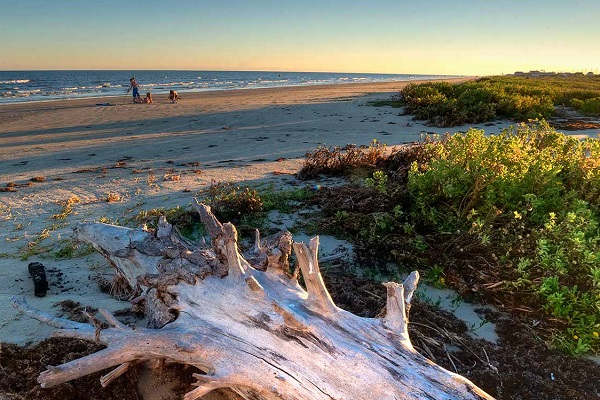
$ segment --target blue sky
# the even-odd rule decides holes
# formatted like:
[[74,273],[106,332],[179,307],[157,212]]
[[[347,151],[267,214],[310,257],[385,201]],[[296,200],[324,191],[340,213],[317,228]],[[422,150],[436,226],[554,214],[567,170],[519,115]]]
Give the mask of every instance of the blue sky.
[[546,0],[502,1],[442,0],[402,1],[375,0],[367,1],[247,0],[195,1],[189,0],[99,1],[51,0],[0,0],[0,70],[43,69],[163,69],[325,71],[358,72],[465,74],[480,75],[510,73],[516,70],[542,69],[560,71],[600,69],[600,2],[595,0],[567,1]]

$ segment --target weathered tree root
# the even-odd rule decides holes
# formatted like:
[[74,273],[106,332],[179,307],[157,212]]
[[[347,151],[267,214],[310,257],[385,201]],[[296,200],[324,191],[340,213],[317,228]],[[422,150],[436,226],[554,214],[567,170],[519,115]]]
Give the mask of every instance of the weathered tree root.
[[[212,246],[193,246],[181,237],[163,217],[155,233],[101,224],[82,225],[75,230],[76,240],[90,242],[112,262],[123,277],[142,293],[133,302],[145,303],[150,327],[133,329],[124,325],[107,312],[102,312],[110,327],[102,330],[98,323],[85,324],[51,316],[31,308],[24,301],[13,299],[13,304],[23,312],[58,329],[54,335],[90,340],[106,345],[106,349],[59,366],[50,367],[37,378],[42,387],[49,387],[117,365],[100,380],[104,386],[123,373],[133,364],[146,360],[159,359],[194,366],[204,373],[195,375],[197,388],[184,395],[185,400],[196,399],[217,388],[228,388],[246,399],[328,400],[335,399],[377,400],[420,399],[492,399],[467,379],[441,368],[417,353],[411,345],[408,334],[408,310],[419,276],[414,271],[403,284],[387,283],[387,313],[384,319],[361,318],[339,308],[333,302],[323,282],[317,258],[318,238],[312,239],[309,244],[293,243],[288,232],[261,241],[257,233],[254,248],[243,257],[238,251],[236,230],[232,224],[221,224],[204,204],[195,204],[210,235]],[[300,286],[294,274],[290,274],[288,261],[293,247],[306,288]]]

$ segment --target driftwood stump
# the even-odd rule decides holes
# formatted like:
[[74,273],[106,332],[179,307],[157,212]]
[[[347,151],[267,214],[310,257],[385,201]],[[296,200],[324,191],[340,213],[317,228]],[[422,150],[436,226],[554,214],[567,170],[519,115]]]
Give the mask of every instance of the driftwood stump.
[[[288,231],[260,241],[257,231],[254,247],[242,256],[238,250],[236,229],[231,223],[221,224],[204,204],[195,204],[211,239],[209,245],[196,246],[186,240],[162,217],[155,231],[132,229],[97,223],[78,226],[73,234],[77,240],[90,243],[108,258],[137,295],[131,302],[144,305],[149,322],[147,327],[134,329],[123,324],[107,312],[101,311],[109,327],[104,329],[95,318],[90,325],[54,317],[33,309],[21,300],[12,300],[15,306],[33,317],[57,328],[55,335],[94,341],[107,346],[104,350],[58,366],[51,366],[37,378],[42,387],[49,387],[116,366],[100,380],[105,386],[137,362],[155,360],[192,365],[197,368],[195,388],[184,396],[185,400],[197,399],[217,388],[227,388],[245,399],[327,400],[472,399],[492,399],[468,380],[444,369],[417,353],[410,342],[407,329],[409,307],[419,276],[414,271],[403,284],[387,283],[387,315],[381,319],[361,318],[339,308],[333,302],[323,282],[317,256],[318,238],[312,239],[309,244],[294,243]],[[296,271],[290,274],[289,259],[293,248],[297,259]],[[306,290],[297,282],[301,272]]]

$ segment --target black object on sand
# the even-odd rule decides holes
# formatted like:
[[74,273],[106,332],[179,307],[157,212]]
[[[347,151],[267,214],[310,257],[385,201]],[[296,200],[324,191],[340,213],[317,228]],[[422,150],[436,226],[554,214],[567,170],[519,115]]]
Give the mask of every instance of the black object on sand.
[[46,277],[45,268],[41,263],[35,262],[31,262],[28,266],[29,273],[34,283],[34,292],[35,296],[39,297],[43,297],[46,295],[48,288],[48,282]]

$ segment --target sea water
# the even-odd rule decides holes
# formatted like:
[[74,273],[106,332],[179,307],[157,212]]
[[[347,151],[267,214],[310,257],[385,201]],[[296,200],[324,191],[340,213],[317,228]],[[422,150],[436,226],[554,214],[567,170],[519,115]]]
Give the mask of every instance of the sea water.
[[154,94],[167,93],[171,90],[181,92],[200,92],[204,91],[313,85],[322,84],[362,83],[394,81],[406,81],[426,79],[450,78],[455,76],[407,74],[328,73],[316,72],[268,72],[246,71],[165,71],[160,70],[130,71],[89,70],[80,71],[0,71],[0,104],[5,103],[118,96],[124,95],[129,87],[129,80],[133,75],[141,86],[140,93],[150,92]]

